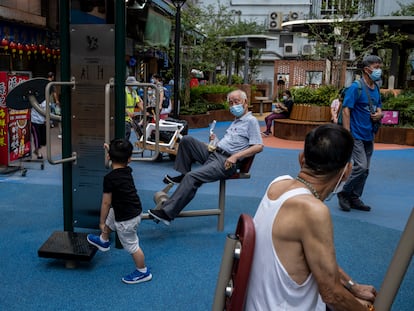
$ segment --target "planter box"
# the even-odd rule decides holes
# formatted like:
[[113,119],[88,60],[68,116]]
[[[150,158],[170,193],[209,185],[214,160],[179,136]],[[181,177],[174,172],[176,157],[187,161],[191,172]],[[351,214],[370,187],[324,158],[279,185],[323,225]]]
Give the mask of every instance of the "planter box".
[[221,109],[219,110],[213,110],[209,111],[210,117],[211,115],[211,120],[222,121],[233,121],[235,118],[230,112],[228,109]]
[[375,142],[382,143],[394,144],[405,145],[414,145],[414,128],[403,128],[393,127],[381,126],[378,132],[375,137]]
[[204,128],[209,126],[213,119],[210,114],[211,113],[205,113],[207,114],[193,115],[181,115],[180,114],[179,119],[187,121],[189,129],[190,128]]
[[326,106],[319,106],[303,104],[294,104],[290,115],[290,119],[301,121],[325,122],[329,122],[331,117],[330,112],[330,107]]

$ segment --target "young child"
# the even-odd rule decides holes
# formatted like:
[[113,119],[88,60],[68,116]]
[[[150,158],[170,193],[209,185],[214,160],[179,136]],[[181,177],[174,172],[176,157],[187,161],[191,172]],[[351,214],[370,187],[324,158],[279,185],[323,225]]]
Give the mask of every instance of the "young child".
[[141,220],[142,207],[140,199],[137,193],[132,175],[132,170],[128,165],[132,154],[133,146],[128,140],[122,139],[114,139],[109,146],[105,143],[105,147],[108,151],[108,156],[112,163],[112,171],[107,174],[104,178],[103,185],[103,193],[99,225],[101,232],[100,236],[88,234],[87,239],[89,243],[95,246],[102,251],[107,251],[111,248],[109,239],[111,231],[116,231],[123,248],[132,255],[136,268],[132,273],[122,278],[123,283],[134,284],[152,280],[152,275],[149,269],[145,265],[145,259],[143,251],[140,247],[137,232],[137,228]]

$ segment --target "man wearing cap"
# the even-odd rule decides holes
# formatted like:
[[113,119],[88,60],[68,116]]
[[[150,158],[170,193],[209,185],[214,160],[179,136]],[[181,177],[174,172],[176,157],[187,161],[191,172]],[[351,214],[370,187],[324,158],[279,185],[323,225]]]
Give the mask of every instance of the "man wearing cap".
[[360,198],[362,195],[369,172],[370,161],[374,150],[374,139],[376,131],[376,126],[382,117],[382,106],[379,88],[376,83],[380,81],[382,73],[381,68],[382,62],[381,58],[375,55],[369,55],[364,58],[362,62],[362,78],[358,81],[353,82],[346,92],[343,103],[343,126],[350,131],[354,139],[354,147],[352,155],[353,165],[352,172],[344,186],[342,191],[338,195],[338,201],[341,210],[348,212],[352,209],[364,211],[370,211],[371,207],[365,204]]
[[138,107],[140,111],[144,110],[143,106],[143,102],[139,96],[136,91],[137,87],[136,85],[127,85],[129,84],[138,83],[134,76],[129,76],[126,80],[125,95],[125,99],[126,103],[125,108],[125,139],[129,140],[131,133],[132,124],[133,120],[135,107]]

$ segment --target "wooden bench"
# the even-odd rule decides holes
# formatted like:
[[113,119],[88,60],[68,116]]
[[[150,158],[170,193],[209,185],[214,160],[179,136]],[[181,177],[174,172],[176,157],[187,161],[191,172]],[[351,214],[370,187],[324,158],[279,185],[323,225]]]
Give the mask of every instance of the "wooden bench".
[[[221,179],[219,182],[219,197],[218,208],[199,210],[191,210],[183,211],[176,217],[185,217],[208,216],[213,216],[218,215],[217,231],[223,231],[224,227],[225,198],[226,186],[226,180],[233,179],[250,179],[250,170],[255,156],[251,156],[246,158],[242,160],[236,173],[230,177],[226,179]],[[148,213],[142,213],[142,219],[150,219]]]
[[274,130],[273,129],[274,136],[282,139],[298,141],[303,141],[307,133],[316,127],[324,124],[331,123],[326,121],[305,121],[289,119],[275,119],[273,124]]

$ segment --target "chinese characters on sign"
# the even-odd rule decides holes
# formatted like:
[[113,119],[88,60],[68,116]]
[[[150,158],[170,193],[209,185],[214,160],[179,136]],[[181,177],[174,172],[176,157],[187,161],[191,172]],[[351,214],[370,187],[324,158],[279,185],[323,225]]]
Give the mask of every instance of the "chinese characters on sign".
[[31,155],[30,109],[20,110],[13,110],[6,107],[6,99],[8,92],[22,82],[26,81],[30,78],[30,74],[11,74],[7,72],[0,72],[0,165],[7,165],[11,162],[22,159]]

